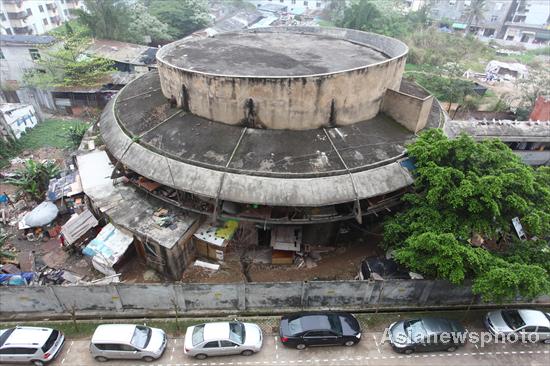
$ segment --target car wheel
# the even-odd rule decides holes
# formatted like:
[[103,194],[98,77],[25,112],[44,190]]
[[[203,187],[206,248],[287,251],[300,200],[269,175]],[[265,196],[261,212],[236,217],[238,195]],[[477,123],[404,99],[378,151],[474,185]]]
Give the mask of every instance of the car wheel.
[[355,342],[351,340],[349,340],[345,342],[344,345],[344,346],[348,346],[349,347],[355,345]]
[[105,362],[109,360],[105,357],[101,356],[97,356],[96,355],[95,360],[99,362]]
[[404,353],[408,355],[412,354],[414,351],[414,350],[409,348],[409,349],[404,350]]
[[43,362],[39,360],[36,360],[32,361],[33,365],[38,366],[44,366],[44,362]]
[[305,349],[306,347],[306,345],[304,344],[299,343],[301,344],[296,345],[296,349],[301,350]]
[[197,354],[195,357],[196,359],[203,360],[207,358],[208,356],[205,354]]
[[546,339],[542,342],[545,344],[550,344],[550,339]]
[[452,352],[456,351],[457,347],[455,346],[451,346],[447,348],[446,351],[451,352]]
[[254,352],[251,350],[243,350],[245,351],[241,352],[241,355],[246,356],[251,356]]
[[150,356],[146,356],[141,359],[146,362],[150,362],[154,361],[154,358]]

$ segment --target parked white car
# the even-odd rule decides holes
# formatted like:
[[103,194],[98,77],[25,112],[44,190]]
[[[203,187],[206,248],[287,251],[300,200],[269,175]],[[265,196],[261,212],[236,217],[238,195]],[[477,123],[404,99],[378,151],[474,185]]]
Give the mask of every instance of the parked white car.
[[150,362],[161,357],[166,347],[167,339],[165,332],[161,329],[153,328],[141,325],[119,324],[105,324],[97,327],[92,337],[89,349],[95,360],[103,362],[113,359],[139,359]]
[[261,350],[263,340],[262,331],[258,325],[250,323],[235,322],[220,322],[201,324],[193,326],[187,328],[184,345],[184,353],[189,356],[199,359],[204,359],[210,356],[233,355],[238,354],[249,356]]
[[14,364],[15,363],[31,363],[37,366],[41,366],[54,359],[61,350],[65,340],[63,333],[55,329],[38,327],[28,327],[18,326],[14,328],[0,330],[0,363]]
[[534,339],[550,344],[550,314],[538,310],[526,309],[508,309],[504,310],[497,310],[489,312],[484,319],[485,326],[494,336],[505,337],[513,333],[527,337],[527,339]]

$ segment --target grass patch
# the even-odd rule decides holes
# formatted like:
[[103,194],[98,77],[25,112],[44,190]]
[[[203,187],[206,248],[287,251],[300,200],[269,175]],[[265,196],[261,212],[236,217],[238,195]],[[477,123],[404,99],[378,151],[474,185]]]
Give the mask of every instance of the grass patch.
[[70,127],[84,123],[83,121],[77,120],[48,119],[41,123],[40,123],[34,128],[28,131],[25,135],[21,137],[20,142],[22,148],[32,150],[45,147],[64,148],[71,147],[71,141],[66,137]]
[[335,27],[335,23],[329,20],[321,19],[318,21],[318,25],[322,27]]
[[35,150],[41,148],[50,147],[62,149],[75,147],[72,141],[67,134],[72,127],[84,124],[83,121],[75,119],[57,119],[48,119],[38,124],[32,129],[23,134],[19,140],[10,143],[0,142],[0,168],[9,165],[9,160],[16,156],[24,150]]

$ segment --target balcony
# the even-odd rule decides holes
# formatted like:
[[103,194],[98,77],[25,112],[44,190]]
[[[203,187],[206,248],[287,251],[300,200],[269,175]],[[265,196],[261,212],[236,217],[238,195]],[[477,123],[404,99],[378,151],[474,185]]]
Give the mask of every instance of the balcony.
[[8,12],[7,15],[8,19],[13,20],[27,19],[26,18],[30,15],[26,12],[28,11],[22,11],[18,12]]
[[46,6],[47,10],[51,11],[55,13],[57,10],[57,5],[53,3],[47,3]]
[[13,30],[15,34],[22,35],[27,35],[32,34],[33,31],[31,27],[27,26],[23,26],[25,27],[13,27]]

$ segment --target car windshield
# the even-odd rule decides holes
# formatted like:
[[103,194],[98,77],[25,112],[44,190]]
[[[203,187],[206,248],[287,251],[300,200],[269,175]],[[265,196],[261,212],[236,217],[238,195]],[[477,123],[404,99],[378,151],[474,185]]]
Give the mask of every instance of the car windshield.
[[507,311],[502,311],[502,316],[507,325],[512,329],[517,329],[525,325],[525,323],[517,310],[505,310]]
[[244,324],[236,322],[233,322],[229,324],[230,328],[230,331],[229,338],[233,341],[239,344],[243,344],[245,340],[245,329]]
[[200,343],[203,342],[204,338],[204,329],[205,325],[203,323],[202,325],[198,325],[194,327],[192,337],[192,344],[195,346]]
[[150,340],[151,336],[151,329],[147,327],[143,326],[136,326],[134,333],[131,340],[131,344],[136,347],[141,349],[146,348]]
[[404,329],[410,339],[415,339],[419,337],[420,336],[425,334],[425,332],[424,328],[420,319],[415,320],[407,321],[404,324]]
[[11,329],[7,329],[0,337],[0,347],[3,346],[6,341],[12,333],[13,332],[15,328],[9,328]]
[[288,329],[289,327],[290,334],[297,334],[302,332],[303,330],[300,318],[296,318],[292,320],[289,320],[288,325]]

